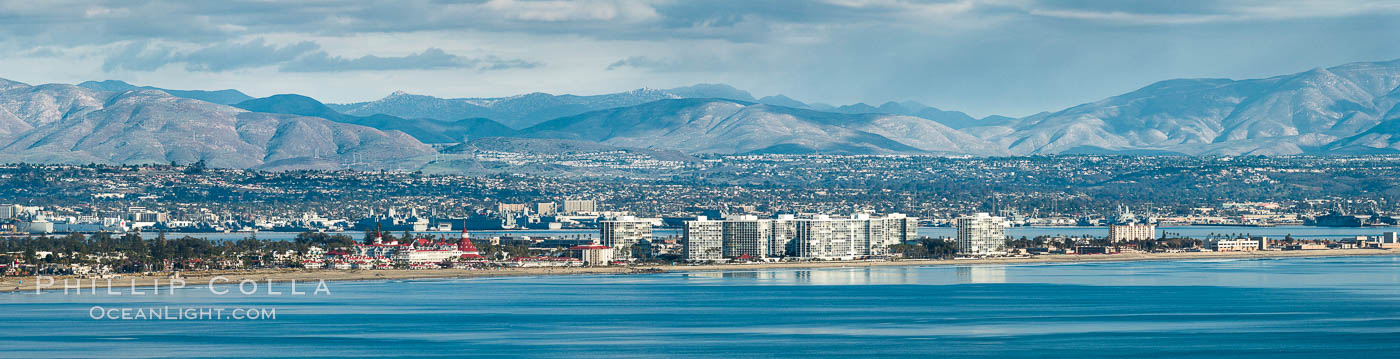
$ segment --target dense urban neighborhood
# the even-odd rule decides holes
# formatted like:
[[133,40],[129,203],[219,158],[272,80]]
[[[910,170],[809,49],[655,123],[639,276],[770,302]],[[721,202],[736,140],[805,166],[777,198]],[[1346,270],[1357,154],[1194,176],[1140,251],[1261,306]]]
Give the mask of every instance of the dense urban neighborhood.
[[[498,175],[470,176],[398,171],[264,171],[209,168],[202,163],[134,166],[20,164],[0,166],[0,230],[7,273],[107,273],[274,267],[348,269],[500,268],[514,266],[574,266],[793,261],[867,260],[1182,251],[1226,251],[1393,247],[1395,234],[1299,239],[1230,233],[1185,236],[1158,229],[1159,225],[1267,228],[1276,226],[1377,227],[1396,226],[1400,192],[1394,184],[1400,157],[1158,157],[1080,156],[997,158],[754,155],[711,157],[662,177]],[[1008,227],[1104,228],[1088,234],[1011,236]],[[920,228],[955,228],[949,235],[921,235]],[[471,239],[470,230],[488,234]]]

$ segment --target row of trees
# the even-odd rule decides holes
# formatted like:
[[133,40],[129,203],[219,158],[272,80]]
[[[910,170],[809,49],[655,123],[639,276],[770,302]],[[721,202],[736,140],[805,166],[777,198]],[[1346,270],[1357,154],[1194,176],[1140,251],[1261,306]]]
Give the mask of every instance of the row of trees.
[[[1124,247],[1134,247],[1144,251],[1196,248],[1202,246],[1203,241],[1198,239],[1177,237],[1165,237],[1149,240],[1132,241],[1113,243],[1102,237],[1060,237],[1038,236],[1034,238],[1022,237],[1018,239],[1008,239],[1006,243],[1008,248],[1015,248],[1022,249],[1027,248],[1050,247],[1067,248],[1079,246]],[[904,243],[891,246],[891,251],[907,258],[930,259],[949,259],[957,256],[957,243],[940,238],[922,237],[912,243]]]
[[[150,239],[145,239],[138,232],[119,235],[104,232],[88,235],[75,233],[62,236],[29,236],[0,240],[0,263],[51,264],[65,265],[76,264],[105,264],[120,272],[133,272],[163,269],[168,262],[175,269],[189,269],[195,266],[212,267],[225,260],[239,260],[272,263],[271,253],[293,250],[303,253],[312,245],[328,248],[346,247],[353,242],[350,237],[342,235],[326,235],[322,233],[302,233],[294,241],[260,240],[254,236],[237,240],[223,241],[185,236],[171,239],[163,232]],[[40,257],[38,252],[49,252],[53,253]]]
[[922,237],[913,243],[904,243],[891,246],[892,253],[901,254],[907,258],[930,259],[950,259],[955,257],[957,253],[956,244],[946,240],[927,237]]
[[1200,247],[1204,242],[1198,239],[1175,236],[1169,236],[1164,233],[1162,237],[1149,240],[1128,241],[1115,243],[1104,237],[1063,237],[1039,236],[1032,238],[1022,237],[1018,239],[1012,239],[1007,241],[1008,248],[1026,248],[1049,247],[1067,248],[1079,246],[1118,247],[1133,247],[1143,250],[1150,251],[1160,249],[1184,249]]

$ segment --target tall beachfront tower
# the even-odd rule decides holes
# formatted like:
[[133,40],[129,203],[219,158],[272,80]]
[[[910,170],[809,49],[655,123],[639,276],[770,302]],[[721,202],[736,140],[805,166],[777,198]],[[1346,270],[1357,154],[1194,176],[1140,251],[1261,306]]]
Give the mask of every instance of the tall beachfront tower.
[[1115,243],[1132,241],[1151,240],[1155,237],[1155,225],[1151,218],[1140,218],[1125,207],[1120,209],[1120,212],[1112,220],[1109,225],[1109,233],[1107,238],[1110,242]]
[[791,256],[812,259],[835,259],[850,260],[865,255],[864,251],[867,244],[865,225],[867,220],[860,220],[845,218],[835,218],[825,215],[816,215],[809,218],[804,218],[798,222],[795,243]]
[[683,254],[686,261],[695,262],[713,262],[722,260],[723,226],[724,222],[716,220],[711,220],[704,216],[699,216],[696,220],[684,222],[683,233]]
[[763,219],[750,215],[741,215],[731,219],[727,218],[723,223],[722,250],[724,258],[739,258],[745,256],[756,259],[766,257],[769,253],[767,247],[771,243],[772,231],[772,220]]
[[1006,231],[1010,224],[1004,217],[992,216],[987,213],[977,213],[973,215],[960,217],[955,220],[955,224],[957,231],[957,245],[959,254],[966,256],[982,256],[1006,254]]
[[600,234],[601,244],[615,249],[614,258],[619,259],[633,258],[632,253],[633,248],[639,241],[652,239],[651,221],[643,220],[633,216],[621,216],[611,220],[600,221]]

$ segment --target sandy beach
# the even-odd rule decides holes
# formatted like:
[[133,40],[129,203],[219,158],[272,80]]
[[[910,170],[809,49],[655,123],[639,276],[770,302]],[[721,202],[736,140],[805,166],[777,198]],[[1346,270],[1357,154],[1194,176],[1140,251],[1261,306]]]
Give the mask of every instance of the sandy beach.
[[[1031,257],[939,260],[855,261],[789,262],[738,264],[614,266],[610,267],[540,267],[484,269],[386,270],[271,269],[184,272],[179,275],[189,286],[206,285],[212,278],[223,276],[233,285],[248,278],[262,283],[270,281],[277,283],[295,280],[301,283],[319,281],[386,280],[439,278],[599,274],[632,274],[665,272],[714,271],[851,267],[955,265],[1062,263],[1164,260],[1314,257],[1373,255],[1397,255],[1400,251],[1380,249],[1338,249],[1329,250],[1234,252],[1133,253],[1104,255],[1044,255]],[[118,289],[131,286],[148,287],[157,280],[164,284],[172,277],[167,273],[156,275],[125,274],[111,279],[112,286]],[[0,292],[35,291],[35,277],[25,277],[6,277],[0,281]],[[63,280],[77,278],[69,276],[58,276],[54,288],[61,291]],[[107,279],[98,279],[98,286],[106,288]]]

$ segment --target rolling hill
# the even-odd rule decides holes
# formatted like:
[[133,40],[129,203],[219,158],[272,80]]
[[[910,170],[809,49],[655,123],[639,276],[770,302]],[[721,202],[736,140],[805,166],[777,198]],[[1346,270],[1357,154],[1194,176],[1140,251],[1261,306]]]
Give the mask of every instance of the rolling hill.
[[394,168],[413,167],[417,157],[435,153],[430,147],[401,132],[386,132],[367,127],[339,123],[316,117],[258,113],[208,102],[177,97],[158,90],[138,89],[119,92],[98,91],[76,86],[55,84],[35,86],[0,79],[0,121],[5,135],[0,138],[0,162],[135,164],[206,161],[210,166],[240,168],[338,168],[356,161],[366,168]]
[[393,116],[379,114],[367,116],[357,116],[342,114],[316,100],[306,96],[288,94],[244,101],[233,106],[255,112],[288,114],[323,118],[336,122],[359,125],[387,131],[401,131],[425,143],[455,143],[474,138],[508,136],[514,135],[516,131],[492,120],[483,118],[471,118],[447,121],[422,118],[418,119],[406,119]]
[[[1065,109],[1018,118],[991,116],[980,119],[910,101],[838,106],[805,103],[780,95],[755,99],[747,92],[724,85],[707,84],[664,90],[650,89],[591,96],[533,94],[495,98],[448,99],[398,93],[377,101],[331,106],[298,94],[252,99],[237,91],[186,91],[157,89],[113,81],[37,85],[0,80],[0,161],[59,163],[152,163],[205,161],[217,166],[247,168],[340,168],[351,162],[378,168],[414,168],[422,156],[435,153],[426,143],[452,145],[459,151],[499,147],[522,152],[594,148],[679,154],[717,153],[726,154],[765,153],[1012,155],[1053,154],[1192,155],[1400,154],[1400,60],[1349,64],[1260,79],[1173,79],[1150,84],[1134,91]],[[242,98],[231,107],[217,103]]]

